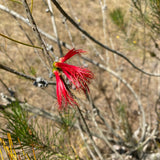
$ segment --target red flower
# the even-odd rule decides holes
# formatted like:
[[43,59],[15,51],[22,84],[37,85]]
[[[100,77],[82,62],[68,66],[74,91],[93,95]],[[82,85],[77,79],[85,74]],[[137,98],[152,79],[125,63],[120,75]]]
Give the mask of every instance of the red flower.
[[71,92],[69,91],[62,78],[59,72],[55,70],[54,72],[56,79],[57,85],[56,87],[57,97],[59,108],[60,110],[67,107],[68,104],[72,106],[75,104],[76,106],[77,104],[73,97]]
[[61,69],[62,71],[73,84],[75,85],[76,89],[82,89],[86,94],[86,91],[89,91],[88,84],[90,83],[90,79],[94,78],[93,77],[93,73],[89,70],[85,68],[75,66],[64,63],[57,62],[56,61],[55,66]]
[[59,106],[60,109],[67,106],[68,104],[73,106],[74,104],[78,105],[77,104],[72,95],[70,91],[60,75],[60,71],[62,71],[66,76],[70,82],[74,85],[77,90],[83,90],[83,91],[86,95],[87,91],[89,92],[88,84],[90,83],[90,80],[94,78],[94,77],[93,73],[89,70],[85,68],[76,66],[70,65],[64,62],[76,54],[84,53],[85,51],[79,49],[79,50],[72,49],[63,57],[59,59],[59,62],[54,62],[53,65],[53,71],[56,77],[57,85],[57,98]]
[[68,50],[70,51],[64,56],[59,59],[59,62],[64,62],[76,54],[78,54],[86,52],[87,51],[80,50],[82,49],[76,50],[73,48],[72,50]]

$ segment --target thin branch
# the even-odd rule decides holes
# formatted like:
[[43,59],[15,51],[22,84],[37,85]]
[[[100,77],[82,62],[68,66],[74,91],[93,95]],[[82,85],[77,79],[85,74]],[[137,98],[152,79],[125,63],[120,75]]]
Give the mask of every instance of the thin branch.
[[[2,69],[9,72],[17,75],[25,78],[33,81],[36,81],[36,78],[30,76],[23,73],[17,71],[9,67],[2,64],[0,64],[0,69]],[[52,81],[49,81],[48,84],[52,85],[56,85],[56,83]]]
[[142,130],[141,141],[143,141],[145,137],[146,128],[145,125],[146,124],[145,113],[143,106],[142,106],[140,98],[138,96],[133,89],[129,83],[127,83],[127,81],[121,77],[115,72],[108,67],[105,66],[95,61],[90,59],[83,56],[81,56],[82,58],[91,63],[95,65],[103,70],[104,70],[110,73],[115,77],[121,81],[131,92],[134,96],[138,104],[138,106],[141,112],[142,116],[142,121],[141,119],[142,123]]
[[61,58],[63,56],[63,52],[61,46],[58,33],[56,25],[55,18],[54,16],[52,7],[51,2],[52,1],[48,0],[48,5],[51,15],[51,17],[53,29],[54,32],[56,37],[59,50]]
[[[119,134],[115,132],[115,131],[108,123],[102,115],[100,111],[96,106],[88,93],[87,92],[86,97],[88,101],[89,102],[90,102],[94,110],[95,108],[97,115],[98,117],[99,115],[99,117],[102,121],[109,131],[109,133],[110,133],[120,141],[115,140],[117,141],[115,142],[122,143],[123,143],[123,139],[119,136]],[[80,100],[80,99],[76,97],[78,100],[79,102]],[[83,107],[84,109],[84,106]],[[111,140],[111,137],[110,138]],[[113,142],[113,139],[112,140]]]
[[160,75],[156,74],[149,73],[143,70],[138,67],[133,63],[123,54],[122,53],[112,49],[105,45],[100,42],[93,37],[87,32],[76,23],[63,9],[56,0],[52,0],[52,1],[59,11],[68,19],[71,24],[81,32],[87,37],[100,46],[117,55],[121,57],[127,61],[128,63],[132,65],[132,67],[141,72],[147,75],[151,76],[160,77]]
[[[92,116],[92,121],[94,122],[95,126],[98,130],[100,134],[103,138],[103,139],[105,142],[114,153],[122,160],[123,160],[122,156],[113,148],[112,144],[108,141],[107,137],[105,137],[102,131],[102,128],[101,130],[95,118],[95,112],[94,112],[96,108],[94,108],[94,104],[93,106],[91,101],[90,103],[92,107],[92,113],[93,111]],[[97,109],[96,112],[97,114]]]
[[25,42],[18,41],[12,38],[0,33],[0,37],[1,36],[10,40],[16,43],[18,43],[29,47],[41,49],[42,50],[44,48],[41,47],[28,44],[24,43]]
[[94,154],[86,141],[86,138],[84,136],[82,126],[80,125],[80,121],[78,118],[78,128],[81,136],[86,146],[88,151],[93,159],[94,160],[96,160],[96,158]]
[[93,139],[92,135],[88,126],[82,113],[79,107],[80,106],[76,106],[80,116],[85,126],[86,130],[86,131],[88,135],[95,150],[101,160],[105,159],[103,158],[102,155],[96,145]]
[[12,89],[8,87],[4,81],[0,78],[0,82],[2,83],[5,88],[9,93],[12,97],[15,97],[15,93]]
[[[29,26],[31,26],[30,21],[29,23],[28,19],[25,18],[16,12],[11,10],[4,6],[0,4],[0,10],[4,11],[9,14],[15,17],[15,18],[19,19],[25,23]],[[44,36],[56,43],[57,43],[57,39],[49,34],[45,32],[41,29],[37,27],[38,31]],[[68,49],[69,49],[73,48],[68,44],[62,41],[60,41],[60,44]]]
[[[103,28],[104,42],[106,46],[107,44],[107,40],[106,27],[107,29],[106,20],[106,15],[107,15],[105,11],[107,10],[106,1],[107,0],[104,0],[104,4],[103,5],[102,0],[99,0],[99,1],[101,8],[103,23]],[[106,52],[107,62],[106,62],[108,66],[109,62],[109,55],[107,49]]]
[[141,143],[138,144],[138,146],[134,146],[136,147],[132,150],[130,150],[128,154],[130,155],[134,153],[135,151],[139,151],[140,149],[145,148],[143,147],[149,143],[149,141],[150,141],[154,139],[155,139],[157,132],[156,134],[157,130],[158,129],[154,129],[147,138],[146,140]]
[[[23,32],[27,38],[29,42],[33,45],[34,45],[33,41],[31,39],[24,29],[23,28],[21,24],[19,22],[16,17],[13,16],[13,17],[16,21],[17,22],[19,27]],[[34,48],[34,52],[35,52],[42,63],[46,69],[47,69],[49,74],[51,73],[50,70],[50,69],[47,65],[43,60],[40,55],[37,49]],[[42,49],[43,49],[43,48],[42,47]]]
[[[62,118],[60,118],[54,114],[43,109],[36,107],[25,102],[21,102],[19,103],[22,108],[27,111],[39,116],[49,119],[58,123],[58,124],[62,125],[63,123],[61,119]],[[1,105],[1,108],[0,109],[5,109],[7,106],[9,104],[16,101],[17,100],[13,97],[12,97],[5,95],[2,93],[1,96],[2,100],[6,100],[4,101],[8,103],[5,105]]]
[[[10,10],[4,6],[2,5],[0,5],[0,9],[8,13],[16,19],[16,20],[19,19],[24,22],[31,27],[32,26],[29,22],[28,19],[26,19],[22,16],[15,12],[11,10]],[[51,72],[49,68],[42,59],[39,54],[37,50],[35,50],[35,51],[38,56],[40,60],[47,69],[50,74]],[[27,34],[25,32],[25,34],[27,38],[30,42],[32,45],[28,45],[28,44],[26,45],[33,47],[32,46],[35,48],[38,48],[42,50],[43,52],[43,48],[41,47],[34,46],[33,42],[31,40]],[[48,38],[52,40],[55,41],[54,37],[51,37],[51,36]],[[43,33],[41,34],[44,34],[47,38],[48,34],[46,32],[45,34],[42,30]],[[20,42],[18,41],[16,41],[10,38],[12,40],[18,43]],[[20,28],[24,31],[22,28],[22,27],[19,23]],[[20,43],[25,45],[27,44],[25,44],[21,42]],[[57,44],[57,41],[56,42]]]
[[[52,120],[56,122],[61,125],[63,125],[63,121],[60,119],[62,118],[60,118],[53,113],[49,112],[48,111],[37,107],[29,104],[25,102],[21,102],[20,100],[20,103],[21,107],[27,111],[39,116]],[[13,102],[17,100],[17,99],[12,96],[8,96],[3,94],[2,92],[0,95],[1,99],[5,101],[6,102],[8,103],[5,105],[1,105],[0,103],[0,109],[5,109],[8,104]],[[95,133],[91,132],[92,136],[103,140],[103,138],[99,135]],[[79,128],[79,126],[78,122],[76,123],[72,126],[72,128],[77,129]],[[83,132],[86,133],[86,130],[82,129]],[[113,139],[108,140],[111,141],[113,141]]]
[[[32,27],[32,26],[28,20],[29,19],[27,19],[15,12],[0,4],[0,10],[2,10],[14,17],[14,18],[19,19],[25,23],[29,26]],[[56,39],[53,37],[42,31],[43,36],[44,35],[53,41],[55,41],[57,43]],[[38,53],[38,57],[39,57],[41,61],[47,69],[49,73],[51,73],[50,69],[48,67],[39,55]],[[34,46],[30,39],[27,37],[30,42],[31,42],[32,46]],[[51,64],[51,57],[47,59],[49,60],[47,61],[50,61]],[[44,51],[44,49],[43,48],[39,48],[42,49],[43,53]],[[36,52],[37,54],[37,51]],[[49,54],[48,55],[49,57]]]
[[65,25],[65,27],[68,33],[69,38],[72,44],[72,47],[75,48],[75,45],[73,41],[73,38],[70,31],[65,17],[63,17],[63,21]]
[[28,18],[31,24],[33,30],[36,35],[39,42],[43,49],[42,52],[43,50],[44,57],[46,54],[49,63],[52,67],[52,61],[53,61],[49,54],[43,41],[39,32],[36,24],[33,18],[28,5],[26,0],[24,0],[22,1],[26,12]]

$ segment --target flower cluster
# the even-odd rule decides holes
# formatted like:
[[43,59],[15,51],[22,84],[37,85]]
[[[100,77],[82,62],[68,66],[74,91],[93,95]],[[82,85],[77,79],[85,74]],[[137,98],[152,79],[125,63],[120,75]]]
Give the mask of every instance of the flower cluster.
[[80,49],[79,50],[71,49],[73,50],[69,50],[69,52],[64,56],[60,58],[58,62],[54,62],[53,65],[53,72],[55,75],[57,84],[56,89],[57,97],[59,108],[60,109],[66,108],[69,105],[73,106],[78,104],[77,103],[74,98],[70,90],[65,82],[61,73],[64,73],[67,78],[72,85],[74,85],[76,90],[82,90],[85,94],[88,92],[89,92],[88,84],[90,83],[90,80],[94,78],[94,77],[93,73],[89,70],[85,68],[67,64],[68,63],[63,63],[66,61],[76,54],[80,54],[86,52]]

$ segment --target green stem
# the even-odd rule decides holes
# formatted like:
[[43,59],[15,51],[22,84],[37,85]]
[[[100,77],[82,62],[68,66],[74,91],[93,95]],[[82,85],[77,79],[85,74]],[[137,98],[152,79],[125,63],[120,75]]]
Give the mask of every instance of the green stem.
[[18,41],[9,37],[5,35],[0,33],[0,37],[1,36],[15,42],[29,47],[37,48],[43,50],[43,48],[41,47],[28,44]]

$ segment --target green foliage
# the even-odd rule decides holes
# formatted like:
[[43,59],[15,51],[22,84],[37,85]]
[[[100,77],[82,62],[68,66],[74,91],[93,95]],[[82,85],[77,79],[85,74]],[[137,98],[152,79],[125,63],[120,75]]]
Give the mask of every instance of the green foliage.
[[122,104],[120,104],[117,109],[117,111],[121,121],[121,127],[124,133],[125,133],[125,137],[126,141],[130,141],[132,137],[132,133],[131,126],[129,123],[128,116],[126,109],[126,105]]
[[[65,159],[71,160],[69,150],[72,150],[72,147],[68,145],[70,137],[70,134],[68,134],[69,130],[69,126],[73,125],[72,119],[73,121],[74,115],[70,117],[68,116],[72,114],[68,110],[65,115],[61,115],[62,120],[63,118],[62,125],[63,127],[64,125],[65,130],[61,128],[61,126],[53,131],[53,127],[55,128],[53,124],[49,123],[45,123],[44,126],[43,126],[36,121],[31,121],[30,124],[28,120],[29,118],[29,113],[22,109],[19,101],[15,101],[10,104],[2,111],[1,110],[2,116],[7,122],[7,129],[2,129],[3,139],[6,143],[8,143],[8,139],[6,136],[8,132],[11,135],[15,150],[24,148],[23,149],[30,157],[32,159],[35,157],[39,159],[54,159],[54,158],[63,160],[63,159],[67,160]],[[36,125],[38,129],[36,131]],[[68,137],[66,136],[67,133]],[[72,154],[74,154],[73,151]],[[34,148],[34,153],[33,151]]]
[[70,127],[71,129],[75,122],[74,118],[76,113],[76,111],[75,110],[71,110],[67,109],[69,110],[64,110],[63,112],[59,112],[60,118],[61,116],[61,120],[63,123],[63,129],[67,129],[67,131]]
[[33,142],[37,142],[38,138],[34,132],[33,128],[27,123],[27,115],[25,111],[24,113],[20,106],[18,101],[12,103],[6,107],[8,107],[8,109],[6,109],[2,112],[5,118],[8,122],[8,129],[4,130],[3,131],[7,133],[11,133],[13,140],[16,140],[17,142],[17,137],[21,140],[23,140],[23,145],[27,145],[28,147],[28,144],[32,144]]
[[121,8],[116,8],[118,9],[114,9],[111,13],[110,11],[110,14],[109,14],[112,20],[117,26],[118,27],[123,31],[125,31],[124,15],[124,14]]
[[150,0],[150,6],[152,13],[152,17],[150,17],[149,21],[151,26],[153,29],[154,30],[159,33],[160,33],[160,0]]
[[[156,33],[160,34],[160,0],[147,0],[143,2],[142,0],[138,0],[136,1],[132,0],[132,4],[133,2],[135,9],[139,12],[136,12],[140,14],[138,16],[139,22],[141,22],[144,26],[144,23],[149,27],[150,31]],[[145,8],[145,10],[141,10],[144,8]]]
[[20,4],[22,4],[22,2],[17,0],[10,0],[10,1]]
[[[23,146],[23,148],[27,150],[32,151],[32,147],[38,149],[42,147],[44,148],[46,147],[41,141],[33,128],[29,123],[28,125],[28,119],[27,112],[24,111],[21,107],[18,101],[14,101],[16,102],[13,102],[9,105],[6,107],[8,108],[2,111],[3,116],[7,122],[7,129],[2,129],[4,137],[7,134],[5,133],[10,133],[12,138],[13,144],[18,144],[13,147],[16,149],[22,148],[20,147]],[[7,138],[6,139],[7,141]]]
[[158,12],[159,14],[160,10],[160,0],[150,0],[150,4],[153,9],[154,10]]
[[30,72],[32,75],[36,76],[36,70],[32,65],[30,68]]

